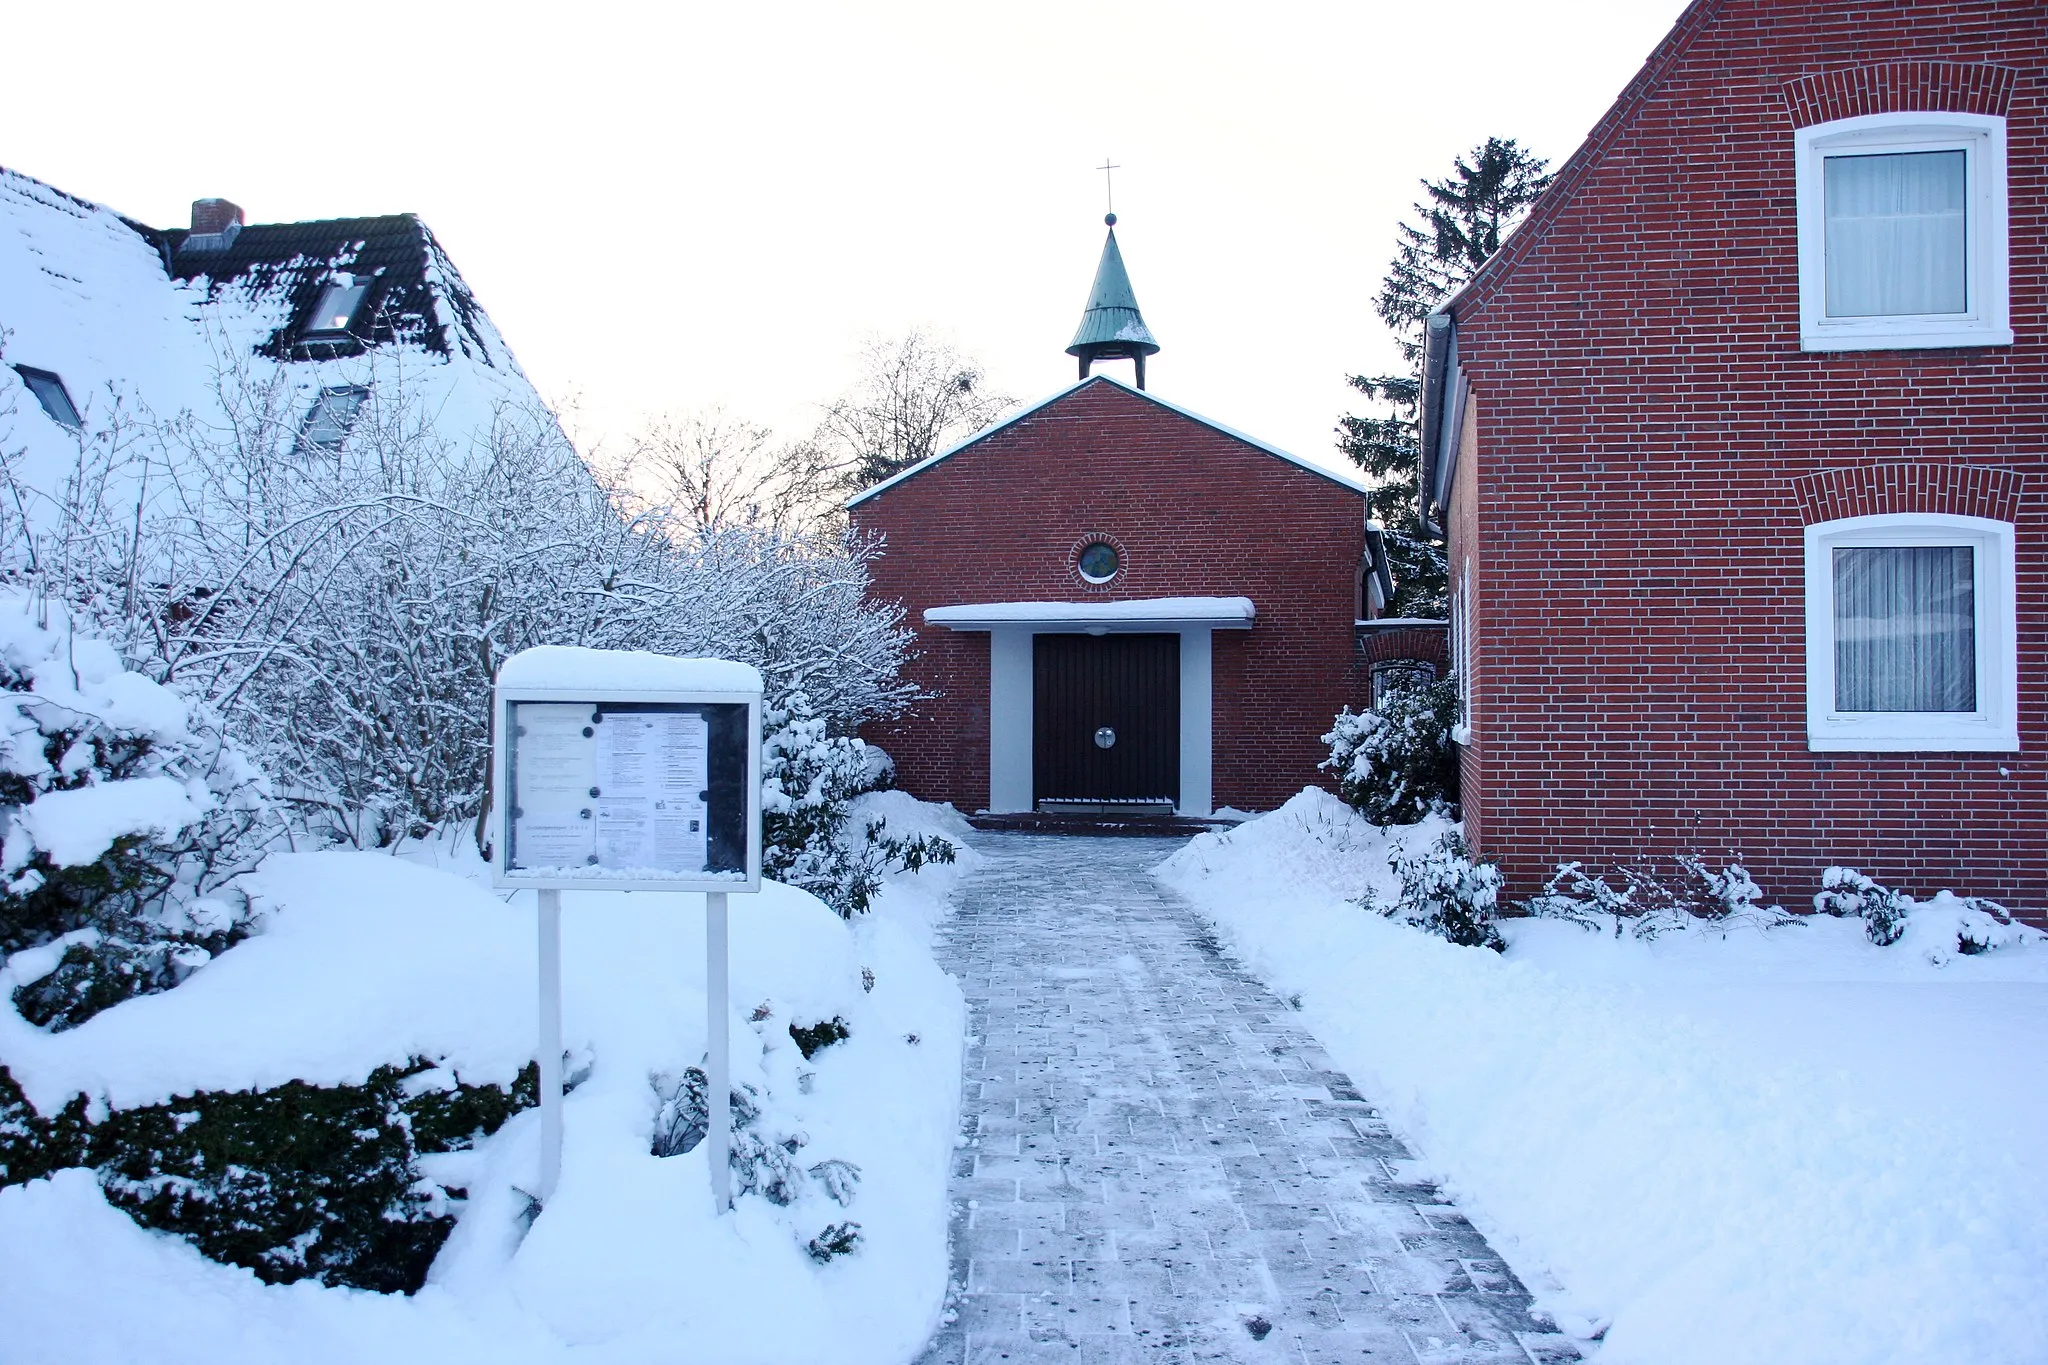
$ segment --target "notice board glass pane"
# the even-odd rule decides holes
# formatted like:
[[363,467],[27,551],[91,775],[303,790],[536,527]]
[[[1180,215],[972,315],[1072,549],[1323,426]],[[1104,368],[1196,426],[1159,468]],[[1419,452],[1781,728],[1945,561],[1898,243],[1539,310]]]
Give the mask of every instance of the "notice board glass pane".
[[748,708],[745,704],[512,701],[506,705],[508,833],[507,871],[652,877],[715,874],[746,875]]

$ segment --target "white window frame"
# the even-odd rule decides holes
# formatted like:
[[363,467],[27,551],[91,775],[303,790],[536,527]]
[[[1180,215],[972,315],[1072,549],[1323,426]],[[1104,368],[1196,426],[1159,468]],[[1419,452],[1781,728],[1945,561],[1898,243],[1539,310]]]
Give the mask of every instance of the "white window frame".
[[[2010,326],[2006,119],[1996,116],[1954,113],[1910,112],[1868,115],[1810,126],[1795,133],[1802,350],[1817,351],[2008,345],[2015,340]],[[1828,155],[1900,153],[1957,150],[1967,153],[1966,311],[1960,314],[1830,317],[1826,314],[1826,226],[1823,163]]]
[[[2017,715],[2015,532],[2011,522],[1942,514],[1889,514],[1842,519],[1807,526],[1805,532],[1808,746],[1811,751],[2016,751],[2020,748]],[[1840,712],[1835,709],[1833,551],[1840,547],[1968,546],[1974,550],[1975,578],[1976,712]]]
[[1474,690],[1471,663],[1470,593],[1471,563],[1468,557],[1463,561],[1452,603],[1451,638],[1451,661],[1459,706],[1459,716],[1451,731],[1451,741],[1462,746],[1470,746],[1473,739],[1472,723]]

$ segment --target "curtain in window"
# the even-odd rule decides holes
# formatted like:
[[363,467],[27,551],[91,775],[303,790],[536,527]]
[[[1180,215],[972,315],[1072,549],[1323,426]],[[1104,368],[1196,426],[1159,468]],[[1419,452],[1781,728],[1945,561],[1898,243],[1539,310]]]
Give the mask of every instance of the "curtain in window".
[[1966,152],[1954,151],[1829,156],[1824,159],[1826,222],[1826,313],[1832,317],[1962,313],[1966,311]]
[[1836,710],[1843,712],[1970,712],[1976,710],[1974,551],[1970,546],[1838,547],[1833,554]]

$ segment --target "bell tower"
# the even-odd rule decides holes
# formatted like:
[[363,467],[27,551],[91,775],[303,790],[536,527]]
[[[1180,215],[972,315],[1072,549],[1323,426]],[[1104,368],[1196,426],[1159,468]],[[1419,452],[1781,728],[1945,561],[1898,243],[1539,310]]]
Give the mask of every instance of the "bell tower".
[[1097,360],[1128,358],[1134,362],[1137,388],[1145,389],[1146,358],[1161,349],[1141,316],[1115,235],[1116,215],[1112,211],[1104,217],[1109,230],[1082,320],[1067,353],[1079,359],[1079,378],[1087,378]]

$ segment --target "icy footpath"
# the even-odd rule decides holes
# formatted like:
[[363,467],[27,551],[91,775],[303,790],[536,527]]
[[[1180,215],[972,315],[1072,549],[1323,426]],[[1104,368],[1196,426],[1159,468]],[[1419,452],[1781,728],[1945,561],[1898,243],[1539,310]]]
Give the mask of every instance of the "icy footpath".
[[[732,919],[734,1079],[767,1091],[763,1127],[807,1137],[803,1159],[851,1161],[864,1177],[846,1209],[813,1190],[786,1208],[743,1197],[733,1218],[713,1219],[703,1147],[665,1160],[648,1153],[657,1100],[649,1079],[702,1061],[703,910],[699,895],[564,893],[564,1027],[574,1070],[588,1071],[566,1102],[564,1166],[558,1194],[522,1238],[519,1214],[537,1159],[537,1116],[526,1112],[440,1177],[471,1190],[469,1205],[422,1292],[409,1300],[303,1283],[278,1288],[202,1258],[180,1239],[143,1230],[106,1204],[84,1170],[0,1191],[0,1357],[13,1361],[354,1362],[369,1359],[813,1362],[896,1365],[916,1352],[938,1319],[946,1286],[946,1174],[956,1123],[964,1012],[956,985],[933,963],[929,943],[950,887],[975,856],[963,850],[961,864],[894,878],[871,915],[849,926],[809,895],[769,883],[759,897],[735,897]],[[198,1089],[357,1081],[378,1065],[414,1055],[442,1058],[468,1080],[507,1082],[530,1057],[535,1030],[535,935],[530,893],[507,904],[488,891],[476,860],[445,849],[412,854],[320,853],[276,856],[249,880],[269,924],[173,991],[124,1003],[65,1034],[46,1034],[0,1009],[0,1054],[40,1108],[81,1090],[127,1107]],[[893,792],[861,799],[897,833],[960,833],[959,817]],[[828,1222],[859,1222],[861,1249],[819,1266],[802,1245]],[[786,1028],[839,1016],[852,1035],[804,1062]]]
[[2048,950],[2033,944],[1935,964],[1912,940],[1884,950],[1868,945],[1857,922],[1822,918],[1774,932],[1684,933],[1651,943],[1594,935],[1555,920],[1510,922],[1507,955],[1454,947],[1350,904],[1362,889],[1392,890],[1384,859],[1388,838],[1327,794],[1311,791],[1236,830],[1199,837],[1155,872],[1199,907],[1238,954],[1282,995],[1299,993],[1303,1020],[1363,1089],[1383,1099],[1396,1128],[1559,1320],[1602,1335],[1601,1362],[2033,1363],[2048,1356],[2048,1188],[2026,1161],[2048,1127]]

